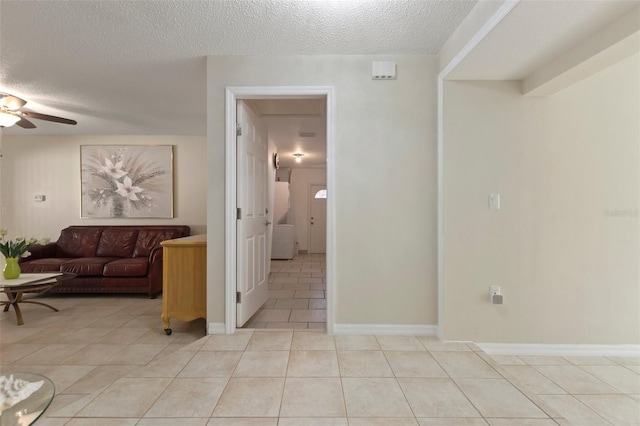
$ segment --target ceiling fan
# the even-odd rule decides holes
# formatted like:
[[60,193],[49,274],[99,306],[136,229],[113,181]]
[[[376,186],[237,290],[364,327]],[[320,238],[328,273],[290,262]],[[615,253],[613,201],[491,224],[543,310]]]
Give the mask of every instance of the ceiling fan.
[[36,126],[30,121],[26,117],[59,123],[74,125],[78,124],[75,120],[29,111],[22,111],[21,109],[26,105],[27,101],[15,96],[5,93],[0,92],[0,127],[9,127],[15,124],[23,128],[28,129],[36,128]]

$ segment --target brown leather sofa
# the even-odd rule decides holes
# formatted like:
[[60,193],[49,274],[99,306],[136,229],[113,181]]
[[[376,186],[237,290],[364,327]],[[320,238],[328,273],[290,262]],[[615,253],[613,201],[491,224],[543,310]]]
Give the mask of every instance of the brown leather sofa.
[[44,245],[35,245],[30,248],[31,256],[21,259],[20,264],[22,273],[53,272],[61,272],[77,274],[73,279],[65,280],[49,291],[53,293],[147,293],[152,299],[162,292],[163,252],[160,243],[165,240],[189,236],[191,229],[187,226],[159,225],[155,226],[71,226],[62,230],[58,241]]

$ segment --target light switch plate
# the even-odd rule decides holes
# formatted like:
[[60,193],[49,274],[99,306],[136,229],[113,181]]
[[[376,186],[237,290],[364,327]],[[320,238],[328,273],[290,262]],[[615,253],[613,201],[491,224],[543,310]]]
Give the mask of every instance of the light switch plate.
[[493,194],[489,194],[489,208],[492,210],[500,210],[501,206],[500,194],[499,194],[491,193]]

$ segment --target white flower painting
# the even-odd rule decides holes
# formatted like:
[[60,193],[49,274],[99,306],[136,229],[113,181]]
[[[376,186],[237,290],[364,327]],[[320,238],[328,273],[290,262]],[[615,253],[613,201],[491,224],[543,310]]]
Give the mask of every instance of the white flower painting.
[[173,146],[169,145],[150,146],[140,145],[115,145],[111,146],[81,145],[82,193],[82,217],[107,218],[173,218],[173,180],[172,176],[173,160]]

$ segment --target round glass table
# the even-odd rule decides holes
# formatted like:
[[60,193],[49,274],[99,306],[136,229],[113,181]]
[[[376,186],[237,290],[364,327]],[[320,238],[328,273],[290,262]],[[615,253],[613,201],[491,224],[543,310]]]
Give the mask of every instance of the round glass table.
[[43,381],[42,385],[34,392],[26,398],[9,407],[0,412],[0,426],[25,426],[34,424],[41,416],[49,406],[55,394],[55,388],[53,382],[46,377],[38,374],[22,372],[2,371],[0,375],[6,378],[13,376],[13,380],[22,380],[32,383]]

